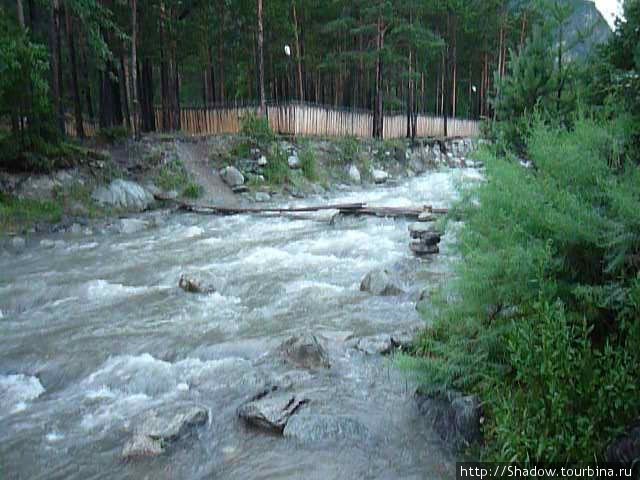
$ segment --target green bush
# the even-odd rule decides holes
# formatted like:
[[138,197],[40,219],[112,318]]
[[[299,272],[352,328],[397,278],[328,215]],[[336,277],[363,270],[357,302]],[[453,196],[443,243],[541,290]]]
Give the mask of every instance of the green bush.
[[113,127],[103,128],[98,131],[97,135],[100,141],[111,144],[122,142],[124,140],[129,136],[129,132],[126,127],[122,126],[115,126]]
[[253,113],[249,113],[242,117],[241,129],[241,133],[251,141],[256,146],[263,148],[268,147],[275,139],[275,135],[270,126],[267,118],[263,116],[259,116]]
[[193,198],[197,198],[201,196],[202,194],[202,186],[194,182],[189,182],[185,188],[184,187],[183,193],[182,193],[184,197]]
[[266,181],[272,184],[281,184],[287,181],[289,174],[289,170],[287,156],[286,152],[278,146],[276,146],[269,155],[268,162],[264,170],[264,176]]
[[305,146],[300,152],[299,156],[301,168],[304,176],[310,181],[316,181],[318,178],[318,174],[314,155],[313,151],[309,146]]
[[167,191],[172,190],[181,191],[190,181],[189,175],[180,159],[174,157],[160,166],[157,174],[155,180],[156,185],[162,189]]
[[539,121],[533,122],[526,152],[534,168],[524,168],[510,156],[500,157],[487,149],[478,155],[486,166],[488,182],[463,188],[461,202],[453,211],[465,221],[458,238],[460,261],[455,264],[455,277],[427,311],[433,327],[424,331],[416,341],[417,357],[401,359],[400,364],[416,369],[425,390],[440,391],[451,388],[480,393],[486,408],[485,432],[489,447],[484,454],[492,460],[589,461],[602,458],[607,442],[640,414],[640,397],[636,380],[640,374],[640,259],[640,171],[621,158],[617,146],[615,124],[578,118],[572,130],[553,128]]
[[357,138],[352,136],[348,136],[340,139],[338,143],[340,154],[339,159],[342,164],[349,164],[353,163],[357,161],[358,155],[360,148],[360,144]]

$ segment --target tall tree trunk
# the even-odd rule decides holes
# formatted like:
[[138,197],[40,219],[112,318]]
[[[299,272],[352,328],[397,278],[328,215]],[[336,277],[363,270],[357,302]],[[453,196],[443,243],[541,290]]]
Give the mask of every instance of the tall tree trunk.
[[17,0],[17,13],[19,24],[22,30],[24,31],[26,27],[24,13],[23,4],[22,0]]
[[143,58],[142,62],[141,83],[141,101],[142,131],[147,132],[156,130],[155,119],[155,112],[153,104],[154,95],[153,72],[153,66],[149,58]]
[[120,81],[121,97],[123,101],[124,109],[124,113],[125,123],[128,129],[132,129],[131,120],[130,95],[129,90],[129,84],[127,63],[124,58],[124,53],[121,52],[120,57]]
[[81,99],[78,79],[77,68],[76,45],[74,35],[74,25],[69,13],[68,6],[65,9],[65,16],[69,53],[69,60],[71,67],[72,90],[73,94],[76,135],[81,138],[85,137],[82,113]]
[[218,77],[219,93],[218,98],[221,103],[225,101],[224,60],[223,51],[224,41],[225,11],[225,0],[219,0],[219,9],[220,21],[218,31],[217,51],[218,55]]
[[95,118],[91,93],[91,86],[89,74],[89,67],[86,52],[87,46],[85,37],[83,37],[81,52],[81,59],[83,79],[85,96],[85,101],[87,109],[88,114],[90,121],[93,121]]
[[301,53],[299,36],[298,29],[298,22],[296,8],[296,4],[295,0],[292,3],[292,9],[294,25],[294,35],[296,52],[297,70],[297,76],[298,98],[301,102],[304,101],[304,95],[302,73],[302,68]]
[[378,138],[383,138],[383,68],[382,49],[384,45],[384,28],[382,16],[379,14],[377,22],[376,49],[376,71],[375,94],[375,98],[373,118],[373,137]]
[[257,48],[258,84],[260,104],[260,115],[266,115],[266,103],[264,85],[263,47],[263,7],[262,0],[257,0]]
[[65,131],[63,108],[61,97],[61,71],[60,34],[60,28],[59,11],[60,5],[59,0],[52,0],[50,11],[49,38],[51,74],[50,83],[51,81],[51,95],[55,117],[55,123],[58,133],[63,135]]
[[132,86],[131,90],[132,108],[132,124],[134,136],[137,137],[139,133],[139,128],[140,110],[138,96],[137,60],[137,34],[138,30],[137,19],[137,0],[131,0],[131,20],[132,24],[131,47],[131,70]]

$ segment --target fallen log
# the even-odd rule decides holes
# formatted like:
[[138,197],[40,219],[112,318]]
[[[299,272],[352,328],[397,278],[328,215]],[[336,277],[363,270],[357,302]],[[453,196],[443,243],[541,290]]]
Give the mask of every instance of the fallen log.
[[449,211],[446,209],[437,209],[430,206],[414,207],[383,207],[369,206],[365,203],[356,203],[321,205],[301,207],[235,207],[193,204],[165,197],[161,195],[155,195],[156,200],[169,201],[177,205],[178,209],[195,213],[227,215],[244,214],[264,214],[273,213],[277,214],[290,213],[312,212],[328,210],[337,210],[339,213],[347,215],[370,215],[384,217],[405,217],[416,218],[422,213],[426,211],[434,214],[445,214]]

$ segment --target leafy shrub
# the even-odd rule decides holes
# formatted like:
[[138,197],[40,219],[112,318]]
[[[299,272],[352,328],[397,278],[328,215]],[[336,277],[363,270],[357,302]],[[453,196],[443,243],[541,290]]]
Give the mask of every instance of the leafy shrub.
[[318,176],[315,159],[313,151],[309,146],[305,146],[301,151],[299,155],[300,163],[303,174],[308,180],[313,181],[317,180]]
[[193,198],[197,198],[201,196],[202,194],[202,186],[194,182],[189,182],[185,188],[184,187],[183,193],[182,193],[184,197]]
[[245,136],[255,145],[263,148],[266,147],[275,140],[275,135],[270,126],[267,118],[263,116],[258,116],[253,113],[249,113],[242,117],[241,129],[241,133]]
[[129,132],[126,127],[122,126],[115,126],[113,127],[103,128],[98,131],[97,135],[100,141],[111,144],[122,142],[124,140],[129,136]]
[[286,152],[277,145],[269,156],[268,161],[264,171],[265,180],[272,184],[280,184],[285,182],[288,178],[289,174],[289,170]]
[[540,121],[533,122],[526,152],[535,167],[526,169],[509,157],[500,157],[486,150],[478,154],[487,167],[488,182],[462,189],[462,201],[455,210],[465,221],[459,235],[460,260],[455,266],[456,277],[438,296],[427,313],[433,327],[422,332],[416,343],[417,358],[402,358],[401,365],[414,368],[427,390],[436,391],[452,388],[480,393],[485,403],[488,418],[484,429],[490,445],[486,457],[496,460],[541,461],[590,461],[601,458],[608,441],[640,413],[637,378],[640,373],[640,260],[640,171],[619,157],[613,124],[578,118],[574,130],[554,129]]
[[342,164],[348,164],[356,162],[360,148],[360,144],[357,138],[350,136],[342,137],[339,141],[340,160]]
[[164,190],[175,190],[179,191],[190,182],[189,176],[182,162],[176,157],[174,157],[160,166],[157,174],[155,180],[157,186]]

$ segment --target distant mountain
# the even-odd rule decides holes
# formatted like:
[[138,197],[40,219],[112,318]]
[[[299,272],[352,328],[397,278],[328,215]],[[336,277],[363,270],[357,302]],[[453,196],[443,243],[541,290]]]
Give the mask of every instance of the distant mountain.
[[585,58],[589,53],[594,45],[605,43],[613,32],[602,14],[596,7],[595,2],[588,0],[563,0],[570,2],[573,6],[573,13],[566,28],[566,32],[568,33],[566,45],[570,48],[569,53],[570,57],[575,58]]
[[[564,43],[568,49],[568,58],[585,58],[589,53],[594,45],[606,42],[612,33],[612,31],[605,19],[592,0],[561,0],[564,4],[571,4],[573,12],[565,27],[565,39]],[[514,11],[524,8],[527,4],[531,4],[533,0],[511,0],[508,7]]]

